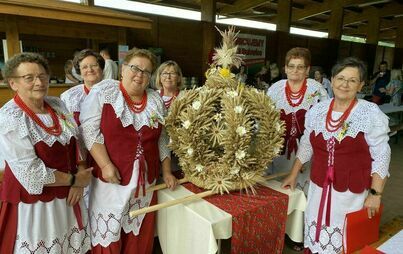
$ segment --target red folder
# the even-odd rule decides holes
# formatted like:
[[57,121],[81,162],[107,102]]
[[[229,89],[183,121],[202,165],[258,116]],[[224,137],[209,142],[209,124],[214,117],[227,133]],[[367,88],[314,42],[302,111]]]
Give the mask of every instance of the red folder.
[[383,205],[380,206],[379,213],[376,213],[370,220],[368,217],[367,209],[365,208],[361,210],[347,214],[345,221],[345,226],[344,245],[345,253],[348,254],[361,249],[365,246],[377,241],[379,238],[379,228],[382,210],[383,210]]

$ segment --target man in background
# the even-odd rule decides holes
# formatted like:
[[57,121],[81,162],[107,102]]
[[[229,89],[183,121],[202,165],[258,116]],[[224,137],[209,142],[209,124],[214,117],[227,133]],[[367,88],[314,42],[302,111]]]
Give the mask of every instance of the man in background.
[[390,70],[388,70],[388,64],[386,61],[382,61],[380,64],[378,72],[374,73],[372,78],[370,81],[370,85],[374,85],[372,100],[372,102],[373,102],[379,105],[385,103],[387,99],[386,91],[386,87],[390,81]]
[[118,78],[118,67],[116,63],[112,60],[110,56],[109,49],[107,48],[105,48],[100,51],[100,55],[104,58],[105,62],[105,66],[103,72],[103,79],[113,79],[117,80]]

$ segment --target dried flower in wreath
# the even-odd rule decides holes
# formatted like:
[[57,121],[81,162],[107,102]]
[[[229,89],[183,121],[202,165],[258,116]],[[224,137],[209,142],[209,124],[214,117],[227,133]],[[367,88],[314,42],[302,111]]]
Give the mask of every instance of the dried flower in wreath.
[[216,50],[213,67],[206,73],[207,81],[203,87],[186,91],[174,101],[165,120],[166,128],[171,139],[170,147],[179,158],[179,163],[188,179],[197,186],[222,194],[241,189],[255,193],[254,185],[262,181],[265,170],[272,160],[281,150],[283,143],[284,126],[272,102],[265,93],[237,82],[233,74],[226,72],[231,65],[241,64],[235,43],[237,33],[232,28],[227,32],[220,32],[223,37],[223,43],[222,48]]

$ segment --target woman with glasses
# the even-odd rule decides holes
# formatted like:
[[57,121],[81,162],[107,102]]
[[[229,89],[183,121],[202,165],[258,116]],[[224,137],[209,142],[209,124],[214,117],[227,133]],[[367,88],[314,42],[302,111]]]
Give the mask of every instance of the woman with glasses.
[[37,53],[21,53],[10,58],[3,69],[6,82],[15,93],[14,98],[7,102],[0,110],[0,146],[7,149],[2,149],[2,156],[5,161],[5,168],[4,177],[0,193],[2,204],[0,210],[0,253],[4,254],[17,253],[86,253],[90,248],[89,230],[86,210],[81,199],[84,187],[88,185],[91,177],[91,169],[86,169],[77,148],[78,128],[74,120],[60,99],[47,96],[49,84],[49,67],[47,61]]
[[[296,47],[288,51],[285,58],[285,72],[288,77],[275,83],[268,89],[267,94],[272,100],[280,111],[282,119],[286,126],[284,148],[281,156],[274,159],[273,164],[273,172],[288,171],[291,167],[297,151],[299,140],[304,131],[305,117],[307,110],[320,101],[328,98],[327,94],[322,85],[314,80],[307,77],[309,73],[311,61],[311,55],[309,49]],[[305,180],[301,179],[302,186],[298,186],[302,189],[307,188],[304,184]]]
[[84,49],[78,53],[75,57],[73,61],[74,67],[77,73],[81,76],[83,80],[83,84],[78,85],[73,87],[61,94],[60,98],[64,101],[69,111],[74,114],[74,118],[79,126],[79,117],[82,103],[86,97],[93,86],[101,81],[103,77],[103,70],[105,62],[102,56],[98,53],[89,49]]
[[160,95],[164,102],[165,108],[168,109],[173,101],[179,96],[182,85],[182,72],[180,66],[174,61],[170,60],[165,62],[160,65],[157,71],[156,80],[156,85],[159,90]]
[[89,203],[92,249],[92,254],[105,253],[115,254],[124,253],[151,253],[153,248],[155,213],[151,213],[140,215],[134,218],[129,218],[129,212],[135,210],[155,204],[157,200],[156,193],[145,191],[149,186],[155,184],[156,179],[159,175],[160,163],[162,167],[163,178],[168,187],[172,189],[177,185],[177,179],[171,174],[170,161],[170,151],[167,147],[168,139],[162,124],[166,110],[163,102],[158,93],[148,88],[151,75],[155,68],[156,58],[150,51],[142,49],[132,49],[127,53],[122,66],[122,81],[117,81],[108,79],[101,82],[93,88],[83,103],[80,118],[82,132],[86,146],[96,163],[94,167],[94,178],[91,184]]
[[[274,173],[289,171],[292,166],[298,147],[299,141],[305,129],[305,114],[311,107],[320,101],[328,98],[326,91],[321,84],[314,80],[307,78],[310,69],[311,59],[311,55],[309,49],[296,47],[289,50],[286,55],[285,60],[285,72],[288,77],[275,83],[268,89],[267,94],[275,104],[277,109],[280,110],[280,118],[285,122],[286,130],[284,137],[284,147],[281,156],[274,158],[271,171]],[[306,195],[308,190],[309,178],[309,168],[302,174],[300,174],[297,180],[297,188],[302,189]],[[292,248],[297,251],[302,249],[302,244],[293,244]],[[301,226],[300,239],[292,239],[293,241],[298,242],[302,241],[302,228]]]
[[347,58],[333,66],[331,82],[335,98],[319,103],[309,110],[306,116],[306,127],[291,173],[283,182],[282,186],[294,188],[296,183],[296,179],[303,164],[310,160],[312,163],[307,207],[305,213],[305,230],[304,239],[305,247],[309,249],[308,253],[342,253],[345,216],[349,213],[366,208],[369,219],[379,211],[382,193],[388,174],[391,152],[388,142],[388,117],[373,103],[356,98],[356,94],[363,88],[366,75],[366,68],[363,62],[355,58]]

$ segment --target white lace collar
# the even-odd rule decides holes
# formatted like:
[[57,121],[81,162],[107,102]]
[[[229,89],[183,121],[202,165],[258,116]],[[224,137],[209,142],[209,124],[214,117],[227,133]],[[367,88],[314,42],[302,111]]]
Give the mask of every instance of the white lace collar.
[[[333,136],[339,141],[343,139],[347,136],[355,138],[359,132],[369,133],[374,126],[382,126],[387,125],[388,119],[386,115],[382,112],[376,104],[363,100],[359,99],[358,102],[351,112],[349,116],[346,120],[346,124],[335,132],[328,132],[326,129],[325,120],[331,101],[331,99],[320,103],[314,106],[308,113],[306,124],[308,124],[310,128],[314,130],[316,136],[321,132],[325,140],[327,140]],[[332,113],[341,116],[339,112],[334,112]]]
[[285,92],[285,87],[287,80],[285,79],[279,81],[272,85],[269,89],[267,93],[271,99],[275,102],[277,109],[283,109],[287,115],[288,114],[297,111],[301,109],[308,110],[312,105],[317,103],[320,99],[322,95],[321,91],[322,85],[316,81],[308,78],[307,81],[307,89],[304,98],[302,102],[299,106],[295,107],[290,106],[287,100]]
[[[68,143],[72,137],[78,137],[78,130],[72,114],[69,113],[60,99],[56,97],[45,97],[45,101],[56,111],[62,128],[62,133],[58,136],[50,135],[33,121],[14,101],[13,99],[6,103],[0,110],[0,133],[5,134],[11,131],[16,131],[21,139],[27,136],[29,137],[34,145],[41,141],[45,142],[50,147],[57,141],[64,145]],[[50,116],[46,114],[40,117],[42,118],[46,116],[50,118]],[[60,117],[64,114],[65,120]]]
[[159,123],[164,124],[164,117],[166,113],[165,107],[159,93],[151,89],[146,89],[147,97],[147,104],[145,108],[142,112],[138,113],[133,113],[125,102],[123,95],[119,88],[119,81],[111,80],[104,80],[95,87],[93,88],[94,92],[97,90],[101,96],[101,103],[106,104],[110,104],[113,108],[118,118],[121,120],[123,127],[126,127],[132,124],[136,130],[140,130],[144,126],[148,126],[153,128],[157,128]]
[[66,105],[67,109],[71,112],[80,112],[81,110],[81,104],[84,100],[87,95],[84,90],[84,84],[80,84],[69,89],[63,93],[62,93],[60,97]]

